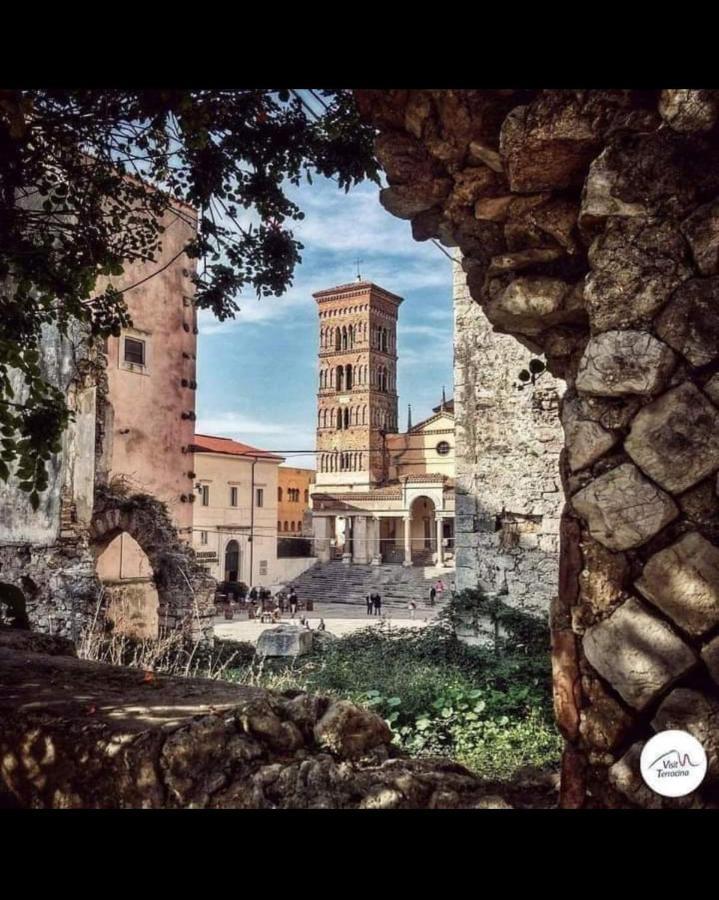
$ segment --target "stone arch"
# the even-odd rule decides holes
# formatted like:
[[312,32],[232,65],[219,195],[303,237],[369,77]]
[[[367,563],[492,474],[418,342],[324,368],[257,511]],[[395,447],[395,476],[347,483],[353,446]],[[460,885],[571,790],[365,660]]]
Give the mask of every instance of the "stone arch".
[[160,633],[181,629],[194,639],[211,634],[215,581],[197,564],[193,549],[181,539],[171,520],[164,504],[149,495],[139,494],[121,496],[103,487],[97,489],[95,507],[90,529],[90,539],[96,559],[118,535],[126,532],[135,540],[149,561],[158,598],[158,612]]
[[[562,515],[558,592],[551,614],[556,718],[565,742],[560,800],[563,806],[604,805],[678,805],[651,794],[642,782],[638,762],[643,745],[656,728],[680,727],[682,722],[707,730],[719,704],[719,643],[715,621],[704,621],[693,634],[686,630],[691,592],[666,591],[668,582],[692,581],[699,556],[706,573],[719,557],[719,513],[714,492],[719,456],[719,403],[716,344],[705,340],[719,323],[701,296],[719,272],[716,249],[719,94],[711,89],[659,91],[601,90],[461,91],[425,91],[357,91],[361,113],[380,130],[376,148],[390,185],[380,193],[383,206],[401,218],[411,218],[414,235],[459,247],[469,293],[495,329],[545,353],[550,373],[568,382],[561,410],[566,439],[559,470],[568,502]],[[712,794],[700,787],[691,804],[711,804]],[[701,496],[713,498],[701,513],[691,503]],[[686,326],[698,315],[705,323],[699,331]],[[483,133],[481,143],[468,144],[475,127]],[[442,155],[433,137],[442,129]],[[470,148],[480,147],[481,166]],[[432,200],[426,179],[430,163]]]
[[23,591],[16,585],[0,581],[0,622],[4,622],[14,628],[29,630],[30,626],[25,595]]

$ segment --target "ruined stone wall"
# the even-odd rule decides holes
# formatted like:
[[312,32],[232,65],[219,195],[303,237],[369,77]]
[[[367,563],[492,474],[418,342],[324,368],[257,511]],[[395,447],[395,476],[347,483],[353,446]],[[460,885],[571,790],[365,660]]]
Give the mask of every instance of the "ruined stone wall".
[[[469,292],[495,328],[545,352],[552,373],[568,383],[561,410],[565,439],[559,467],[568,501],[561,523],[559,594],[551,616],[555,711],[565,742],[561,803],[567,807],[594,806],[715,807],[719,801],[719,391],[719,92],[700,90],[544,90],[417,91],[357,91],[362,114],[379,128],[377,151],[390,183],[379,197],[389,212],[411,221],[415,239],[435,238],[462,251]],[[644,785],[638,766],[641,750],[656,731],[674,728],[688,730],[705,746],[709,772],[701,788],[684,798],[664,799]]]
[[458,253],[453,272],[455,327],[455,361],[456,506],[457,590],[480,587],[487,591],[508,590],[507,603],[545,616],[558,589],[560,515],[564,501],[557,458],[562,446],[562,432],[558,417],[559,399],[565,385],[546,371],[520,391],[518,373],[527,366],[532,353],[511,337],[495,333],[480,306],[471,298]]
[[[44,326],[42,375],[66,394],[69,408],[76,414],[63,435],[62,451],[50,459],[48,488],[41,496],[38,511],[32,510],[26,493],[19,490],[14,475],[5,483],[0,482],[0,584],[10,585],[22,591],[29,624],[33,628],[49,633],[76,638],[82,626],[91,615],[97,601],[100,585],[95,575],[94,556],[89,545],[88,533],[92,512],[94,484],[95,414],[95,378],[89,366],[95,358],[82,328],[70,329],[65,337],[53,327]],[[21,376],[13,378],[17,398],[22,399],[26,392]]]

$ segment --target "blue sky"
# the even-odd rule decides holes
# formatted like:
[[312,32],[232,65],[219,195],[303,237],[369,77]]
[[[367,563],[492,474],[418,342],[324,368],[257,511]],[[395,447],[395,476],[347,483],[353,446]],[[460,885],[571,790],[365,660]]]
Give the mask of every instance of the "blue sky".
[[[451,262],[435,244],[413,240],[409,223],[393,217],[379,205],[377,185],[365,183],[345,194],[334,181],[318,177],[288,191],[307,216],[292,227],[303,248],[292,286],[281,298],[240,297],[238,318],[220,324],[208,311],[199,312],[197,432],[227,436],[269,450],[313,449],[315,444],[318,320],[312,292],[355,280],[357,256],[361,259],[362,277],[406,298],[399,311],[398,339],[398,382],[400,426],[405,429],[408,402],[412,404],[413,422],[426,417],[440,400],[443,383],[452,395],[452,331]],[[314,468],[314,455],[287,458],[287,464]]]

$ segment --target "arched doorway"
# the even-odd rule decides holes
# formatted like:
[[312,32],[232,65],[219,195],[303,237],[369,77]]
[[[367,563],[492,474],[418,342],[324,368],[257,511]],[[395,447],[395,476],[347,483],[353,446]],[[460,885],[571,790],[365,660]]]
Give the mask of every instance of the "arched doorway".
[[432,565],[433,557],[436,552],[435,504],[429,497],[421,496],[415,498],[410,507],[410,538],[411,560],[413,565]]
[[103,549],[96,561],[96,572],[103,586],[106,616],[113,624],[115,631],[139,638],[157,638],[159,623],[158,610],[159,600],[152,567],[147,556],[138,543],[129,533],[123,531],[115,536]]
[[225,549],[224,581],[229,582],[237,582],[239,579],[240,565],[240,551],[238,541],[233,539],[228,542]]
[[133,538],[145,556],[152,573],[152,580],[157,593],[158,622],[160,634],[182,629],[192,639],[212,635],[213,599],[216,583],[199,565],[190,546],[180,539],[164,505],[151,496],[142,494],[119,496],[107,488],[99,487],[96,492],[95,507],[90,532],[93,549],[97,560],[114,540],[123,533]]
[[0,623],[15,628],[26,630],[31,629],[27,613],[25,595],[20,588],[12,584],[0,582]]

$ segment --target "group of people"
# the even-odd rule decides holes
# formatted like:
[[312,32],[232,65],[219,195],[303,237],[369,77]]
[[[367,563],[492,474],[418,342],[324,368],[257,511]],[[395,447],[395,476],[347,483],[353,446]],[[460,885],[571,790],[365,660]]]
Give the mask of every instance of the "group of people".
[[[279,591],[273,596],[272,591],[266,588],[252,587],[247,596],[248,619],[254,619],[259,616],[262,620],[266,619],[273,622],[278,622],[283,614],[289,611],[293,620],[296,615],[299,604],[299,598],[293,586],[288,594],[283,591]],[[227,618],[232,618],[232,611],[231,604],[228,604],[225,614]],[[310,603],[307,608],[312,608]]]
[[380,595],[376,590],[366,596],[367,615],[381,615],[382,599]]

